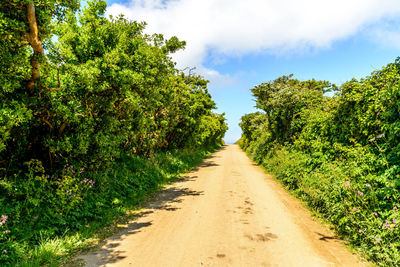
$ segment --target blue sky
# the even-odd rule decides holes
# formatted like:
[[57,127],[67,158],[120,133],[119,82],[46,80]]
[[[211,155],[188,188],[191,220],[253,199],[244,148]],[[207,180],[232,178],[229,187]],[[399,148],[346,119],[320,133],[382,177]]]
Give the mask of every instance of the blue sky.
[[238,124],[242,115],[255,111],[252,96],[249,89],[260,83],[269,81],[283,75],[293,73],[296,78],[303,80],[312,78],[330,81],[338,85],[352,78],[361,78],[395,60],[400,54],[400,3],[396,0],[249,0],[124,0],[109,0],[108,14],[116,15],[122,13],[131,20],[147,21],[147,33],[162,33],[167,37],[175,35],[187,42],[187,48],[172,57],[177,63],[178,68],[196,67],[196,71],[210,81],[209,90],[217,104],[219,112],[225,112],[230,128],[225,137],[226,143],[231,143],[240,138],[241,131]]

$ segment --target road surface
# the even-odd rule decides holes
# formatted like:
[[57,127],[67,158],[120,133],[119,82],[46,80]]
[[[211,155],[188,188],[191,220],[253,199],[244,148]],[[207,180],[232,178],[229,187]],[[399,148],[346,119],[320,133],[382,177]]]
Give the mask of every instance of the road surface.
[[364,266],[357,256],[353,255],[333,233],[317,222],[303,206],[283,189],[274,179],[253,163],[237,145],[226,145],[201,164],[197,169],[189,173],[183,178],[160,193],[157,199],[141,212],[141,216],[127,225],[125,229],[111,237],[100,248],[78,257],[86,262],[86,266],[153,266],[157,267],[198,266],[319,266]]

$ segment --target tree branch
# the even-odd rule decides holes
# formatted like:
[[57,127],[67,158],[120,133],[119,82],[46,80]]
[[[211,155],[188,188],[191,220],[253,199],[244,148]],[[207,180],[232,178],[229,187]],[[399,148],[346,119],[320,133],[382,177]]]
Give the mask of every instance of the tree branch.
[[58,83],[58,87],[54,88],[47,89],[47,91],[57,91],[61,89],[61,85],[60,76],[59,70],[57,70],[57,77]]

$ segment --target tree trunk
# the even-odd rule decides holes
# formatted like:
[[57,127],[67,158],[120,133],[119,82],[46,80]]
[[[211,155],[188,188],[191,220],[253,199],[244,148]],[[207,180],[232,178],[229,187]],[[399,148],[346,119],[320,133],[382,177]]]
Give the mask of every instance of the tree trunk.
[[25,35],[26,39],[33,49],[34,53],[31,59],[31,64],[32,74],[27,86],[30,93],[34,93],[33,92],[36,82],[36,80],[40,78],[40,63],[39,61],[40,57],[44,55],[44,51],[41,40],[39,38],[39,34],[35,12],[35,7],[33,2],[27,4],[27,18],[30,29],[30,32]]

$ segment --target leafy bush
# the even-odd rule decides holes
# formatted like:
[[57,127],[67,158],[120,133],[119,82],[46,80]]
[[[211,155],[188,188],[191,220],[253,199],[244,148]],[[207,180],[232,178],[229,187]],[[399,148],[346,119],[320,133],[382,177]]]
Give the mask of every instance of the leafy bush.
[[[381,70],[373,72],[372,75],[358,81],[354,79],[344,84],[339,88],[326,82],[312,81],[299,81],[289,76],[284,76],[268,83],[264,83],[252,89],[258,107],[266,112],[243,115],[241,125],[244,133],[239,143],[257,163],[261,164],[272,173],[290,190],[326,219],[333,223],[338,233],[360,249],[370,259],[383,266],[396,266],[400,264],[399,220],[400,216],[398,203],[400,199],[399,164],[397,134],[399,103],[400,58]],[[337,90],[333,97],[322,96],[328,90]]]
[[200,162],[217,147],[173,150],[155,153],[151,158],[136,156],[124,155],[112,164],[110,168],[87,171],[72,165],[66,165],[54,179],[42,174],[43,168],[36,160],[29,163],[30,177],[18,180],[8,181],[7,191],[6,195],[1,195],[0,200],[2,213],[0,219],[0,249],[5,252],[0,255],[0,261],[2,265],[30,264],[42,266],[50,262],[57,263],[59,258],[67,256],[79,248],[92,245],[90,239],[100,230],[109,225],[117,218],[124,215],[135,206],[152,193],[160,189],[162,185],[171,181]]
[[62,237],[67,232],[81,231],[93,221],[101,222],[106,220],[108,210],[113,217],[118,216],[121,207],[127,207],[127,203],[136,203],[178,173],[188,169],[193,163],[189,156],[196,162],[205,155],[207,148],[220,146],[227,127],[224,116],[213,112],[216,106],[207,89],[208,81],[199,75],[185,74],[176,69],[170,55],[186,45],[176,37],[166,39],[160,34],[144,34],[145,24],[127,20],[123,16],[105,18],[106,2],[101,0],[89,1],[83,10],[79,10],[79,0],[25,0],[17,1],[5,0],[0,7],[0,136],[0,215],[6,216],[0,228],[0,265],[16,264],[19,259],[26,259],[26,253],[53,255],[46,245],[36,247],[46,241],[64,244]]

